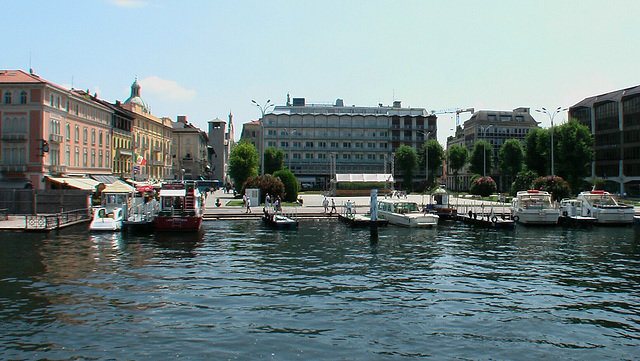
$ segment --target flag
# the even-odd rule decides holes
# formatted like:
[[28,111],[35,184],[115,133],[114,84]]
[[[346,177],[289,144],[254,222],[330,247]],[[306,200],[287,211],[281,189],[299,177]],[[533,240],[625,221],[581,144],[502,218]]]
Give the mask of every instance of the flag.
[[134,165],[133,168],[134,172],[136,173],[140,173],[140,167],[138,165]]
[[136,159],[136,163],[140,165],[145,165],[146,163],[146,159],[141,155],[137,155]]

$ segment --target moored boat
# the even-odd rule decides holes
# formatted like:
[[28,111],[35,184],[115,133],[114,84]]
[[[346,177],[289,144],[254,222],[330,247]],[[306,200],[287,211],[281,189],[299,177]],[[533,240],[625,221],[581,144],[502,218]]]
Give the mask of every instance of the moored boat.
[[193,182],[175,182],[162,184],[159,195],[160,201],[160,210],[154,220],[154,231],[198,231],[201,226],[204,210],[204,198]]
[[439,217],[437,214],[430,213],[420,210],[416,202],[405,200],[400,200],[386,199],[378,201],[378,217],[387,220],[391,224],[414,228],[415,227],[432,227],[437,225]]
[[611,193],[600,190],[584,191],[578,195],[577,200],[582,202],[581,215],[595,218],[595,223],[599,225],[617,225],[631,224],[634,222],[635,210],[633,206],[620,203]]
[[582,216],[583,204],[582,200],[572,199],[563,199],[560,204],[561,215],[559,219],[559,224],[570,226],[590,226],[597,222],[595,218],[588,216]]
[[295,218],[287,216],[283,214],[280,214],[274,211],[268,211],[265,207],[263,210],[263,214],[262,218],[265,224],[277,228],[295,228],[298,226],[298,222]]
[[96,207],[94,211],[93,217],[89,227],[90,231],[116,231],[120,230],[122,226],[123,212],[122,208],[118,207],[113,208],[109,210],[105,207]]
[[544,191],[532,190],[522,191],[517,192],[517,196],[512,200],[512,219],[518,223],[529,225],[557,225],[560,214],[560,210],[552,201],[550,193]]

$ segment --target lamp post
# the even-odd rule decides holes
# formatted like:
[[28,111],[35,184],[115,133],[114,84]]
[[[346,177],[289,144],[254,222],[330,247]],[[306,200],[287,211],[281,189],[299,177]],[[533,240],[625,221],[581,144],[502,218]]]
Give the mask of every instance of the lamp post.
[[555,116],[561,112],[565,111],[569,108],[563,108],[559,106],[560,107],[556,108],[553,112],[548,111],[547,109],[543,107],[540,109],[536,109],[536,112],[544,113],[545,114],[550,118],[551,130],[551,134],[550,138],[551,142],[551,173],[552,179],[554,176],[554,144],[553,137],[554,129],[553,131],[554,125],[554,123],[553,123]]
[[493,124],[485,127],[481,126],[479,126],[483,134],[483,141],[484,139],[483,148],[483,177],[487,176],[486,175],[486,131],[493,126]]
[[262,106],[254,100],[250,101],[259,108],[261,112],[261,117],[259,121],[260,127],[260,134],[261,138],[260,145],[261,160],[260,162],[261,172],[261,176],[265,175],[264,174],[264,138],[265,140],[264,133],[264,117],[267,110],[272,107],[275,107],[275,105],[270,99]]
[[425,170],[426,176],[425,174],[426,185],[428,188],[428,143],[429,137],[432,132],[433,131],[415,131],[422,134],[426,137],[425,142]]

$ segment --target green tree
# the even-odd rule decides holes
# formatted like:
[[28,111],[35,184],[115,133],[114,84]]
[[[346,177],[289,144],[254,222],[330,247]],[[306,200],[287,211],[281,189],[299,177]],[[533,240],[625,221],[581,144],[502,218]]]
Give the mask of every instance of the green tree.
[[402,172],[404,181],[403,180],[405,190],[412,190],[413,180],[414,175],[416,169],[418,165],[417,154],[415,150],[411,147],[406,145],[402,145],[396,149],[396,164],[399,170]]
[[514,197],[518,191],[524,191],[528,190],[533,189],[533,181],[539,176],[533,171],[529,170],[525,171],[523,170],[516,175],[515,180],[511,185],[510,194]]
[[524,155],[522,145],[518,139],[508,139],[503,144],[499,151],[498,157],[499,161],[499,169],[507,179],[505,183],[510,184],[515,176],[522,170]]
[[538,147],[538,141],[539,137],[543,130],[539,128],[532,128],[526,136],[525,138],[524,145],[525,158],[524,160],[526,168],[534,172],[538,175],[546,175],[549,168],[549,164],[545,157],[539,152]]
[[273,174],[273,176],[279,178],[283,184],[285,193],[284,198],[285,201],[293,202],[297,201],[298,197],[299,188],[300,186],[298,180],[292,172],[288,169],[281,169]]
[[229,158],[229,167],[228,169],[229,175],[232,179],[236,189],[244,189],[244,184],[249,178],[257,176],[258,172],[258,152],[253,144],[249,141],[241,141],[232,148]]
[[467,162],[468,158],[468,151],[466,147],[458,145],[453,145],[449,147],[448,162],[448,167],[452,170],[455,179],[456,189],[458,189],[458,173],[464,166]]
[[433,179],[440,169],[442,165],[445,155],[445,153],[440,143],[435,139],[429,139],[428,142],[423,143],[420,157],[419,164],[423,165],[426,161],[426,151],[428,148],[428,185],[433,183]]
[[557,175],[566,179],[573,190],[577,192],[585,188],[587,184],[585,177],[589,176],[591,172],[591,162],[593,157],[592,142],[593,142],[592,135],[587,126],[580,124],[576,119],[570,119],[567,123],[555,128],[554,139],[557,151],[554,151],[555,162],[555,168]]
[[470,168],[471,172],[485,176],[485,161],[486,163],[486,173],[490,174],[493,167],[493,146],[488,142],[484,140],[479,140],[481,141],[476,142],[474,147],[471,153],[470,160]]
[[264,155],[265,169],[265,174],[271,174],[284,168],[284,157],[285,155],[283,150],[279,148],[277,149],[274,147],[269,147],[265,149]]

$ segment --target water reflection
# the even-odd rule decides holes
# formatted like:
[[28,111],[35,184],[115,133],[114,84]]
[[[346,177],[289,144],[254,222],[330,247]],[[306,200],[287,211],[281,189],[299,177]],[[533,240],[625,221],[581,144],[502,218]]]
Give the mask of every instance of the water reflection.
[[437,359],[513,359],[526,358],[620,359],[640,357],[640,295],[640,257],[636,227],[577,229],[517,227],[513,230],[492,230],[445,222],[433,229],[380,228],[376,236],[370,229],[356,229],[330,219],[303,221],[297,230],[279,231],[265,227],[259,221],[205,222],[200,233],[142,235],[94,234],[78,228],[47,234],[34,233],[0,234],[0,320],[4,325],[0,345],[7,359],[80,359],[103,358],[106,352],[113,359],[168,358],[219,359],[392,359],[409,356],[430,356]]

